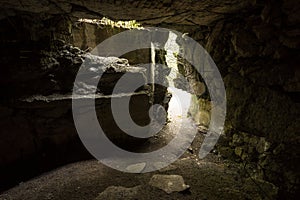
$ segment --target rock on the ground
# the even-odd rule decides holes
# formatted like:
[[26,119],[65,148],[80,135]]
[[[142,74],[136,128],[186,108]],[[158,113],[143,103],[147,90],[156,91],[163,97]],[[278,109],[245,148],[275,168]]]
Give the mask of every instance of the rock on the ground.
[[141,173],[144,169],[146,165],[146,163],[135,163],[137,164],[133,164],[126,167],[126,169],[128,172],[135,173]]
[[188,189],[190,185],[186,185],[182,176],[178,175],[162,175],[156,174],[158,175],[153,175],[149,183],[149,185],[160,189],[164,191],[169,194],[173,193],[174,192],[180,192]]

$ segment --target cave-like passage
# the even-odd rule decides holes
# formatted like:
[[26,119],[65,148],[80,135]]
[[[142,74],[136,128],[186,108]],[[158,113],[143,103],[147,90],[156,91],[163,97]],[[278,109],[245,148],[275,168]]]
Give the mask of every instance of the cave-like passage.
[[169,103],[168,116],[168,117],[171,122],[171,127],[175,126],[175,128],[177,124],[181,124],[181,123],[183,119],[188,117],[189,108],[190,108],[191,99],[192,95],[188,92],[183,90],[176,87],[174,81],[180,74],[178,70],[178,65],[177,61],[176,54],[178,54],[180,50],[180,46],[176,43],[177,35],[171,31],[170,30],[168,39],[164,47],[166,51],[166,53],[165,57],[167,66],[171,69],[169,75],[165,78],[167,78],[169,84],[168,91],[173,95]]
[[[187,79],[179,70],[178,56],[180,49],[180,47],[176,41],[178,36],[174,32],[170,31],[166,43],[164,44],[164,48],[163,52],[157,51],[155,49],[155,44],[152,45],[151,52],[152,71],[148,73],[153,75],[152,79],[153,81],[158,77],[155,77],[160,70],[155,68],[155,62],[161,62],[155,60],[155,54],[159,54],[160,58],[164,64],[164,69],[168,69],[169,73],[164,77],[167,81],[168,86],[167,91],[171,94],[171,98],[168,103],[167,116],[167,122],[164,128],[152,138],[149,138],[149,144],[142,147],[143,152],[147,151],[148,152],[155,150],[169,144],[171,140],[177,137],[181,137],[180,143],[189,141],[191,134],[191,129],[196,129],[197,125],[190,113],[191,109],[195,109],[193,105],[194,104],[193,99],[194,96],[189,89],[189,83]],[[200,147],[203,137],[195,142],[195,146]],[[187,156],[185,153],[183,157]],[[181,86],[185,83],[184,87]]]
[[[174,93],[178,95],[178,97],[172,98],[171,99],[169,103],[168,117],[172,120],[176,121],[180,119],[179,118],[183,117],[187,117],[188,112],[190,105],[191,98],[191,94],[186,91],[180,89],[176,87],[175,86],[174,79],[176,79],[178,75],[179,75],[177,59],[175,54],[179,53],[180,48],[176,41],[177,35],[174,33],[170,31],[168,39],[165,45],[166,54],[165,56],[166,62],[169,68],[171,69],[169,75],[165,78],[167,78],[169,84],[168,91],[172,93]],[[178,104],[178,100],[181,100],[181,105]]]

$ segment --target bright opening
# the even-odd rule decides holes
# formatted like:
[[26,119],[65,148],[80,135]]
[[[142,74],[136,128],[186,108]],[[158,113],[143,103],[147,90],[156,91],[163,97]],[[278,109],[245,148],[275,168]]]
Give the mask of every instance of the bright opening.
[[190,106],[191,100],[192,95],[186,91],[179,89],[175,87],[174,80],[179,76],[183,76],[179,73],[178,69],[177,65],[178,65],[176,56],[179,52],[180,48],[176,41],[177,37],[176,33],[170,32],[169,31],[169,36],[167,41],[165,45],[166,53],[166,60],[167,64],[171,69],[170,73],[167,77],[169,84],[168,90],[172,93],[172,97],[169,103],[168,116],[169,119],[174,122],[175,121],[180,121],[184,118],[187,118]]

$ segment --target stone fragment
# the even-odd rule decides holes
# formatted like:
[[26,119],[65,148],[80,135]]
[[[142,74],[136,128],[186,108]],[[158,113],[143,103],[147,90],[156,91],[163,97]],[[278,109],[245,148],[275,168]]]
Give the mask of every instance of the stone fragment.
[[180,192],[188,189],[190,186],[185,184],[183,177],[179,175],[162,175],[156,174],[158,175],[153,175],[149,183],[150,186],[158,188],[164,191],[169,194],[173,193],[174,192]]
[[74,47],[70,49],[71,53],[72,53],[76,54],[81,52],[81,51],[78,47]]
[[197,81],[191,80],[191,84],[190,82],[192,89],[192,93],[198,96],[200,96],[205,93],[206,89],[204,83]]
[[[121,93],[132,92],[133,88],[136,83],[140,83],[142,85],[146,85],[146,69],[142,67],[135,67],[129,66],[127,59],[120,58],[114,57],[103,57],[97,56],[90,54],[86,54],[84,63],[82,65],[80,77],[85,83],[78,83],[75,86],[75,92],[79,94],[84,94],[95,93],[95,91],[102,94],[109,95],[113,93]],[[118,87],[115,87],[117,82],[122,78],[124,74],[126,74],[126,84],[119,84]],[[144,88],[140,88],[136,91],[138,91]],[[98,74],[102,74],[101,78]],[[81,57],[79,61],[80,64]]]
[[241,147],[236,147],[235,149],[235,153],[236,155],[241,157],[243,153],[243,148]]
[[77,83],[74,88],[77,95],[78,94],[92,94],[96,92],[97,91],[97,87],[92,85],[89,85],[83,82],[77,82]]
[[249,144],[252,146],[256,146],[258,142],[258,138],[254,136],[255,137],[251,137],[249,141]]
[[203,125],[202,126],[208,127],[210,122],[210,114],[206,111],[200,110],[202,111],[197,112],[195,116],[194,117],[195,122],[199,125]]
[[269,142],[266,141],[265,138],[260,138],[256,147],[256,149],[258,153],[262,153],[268,150],[270,146]]
[[146,165],[146,163],[136,163],[138,164],[133,164],[126,167],[126,169],[128,172],[135,173],[141,173],[144,169]]
[[235,133],[232,137],[232,145],[241,145],[243,142],[242,137],[240,135],[236,134]]

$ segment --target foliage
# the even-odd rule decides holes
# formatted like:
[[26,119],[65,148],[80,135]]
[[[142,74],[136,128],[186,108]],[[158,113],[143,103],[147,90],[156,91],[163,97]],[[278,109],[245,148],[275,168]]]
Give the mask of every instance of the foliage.
[[117,27],[117,28],[132,29],[142,29],[142,28],[141,24],[137,23],[136,20],[124,21],[114,21],[105,17],[101,18],[103,19],[79,19],[79,22],[83,22],[87,23],[96,24],[100,26],[111,26],[112,28]]

